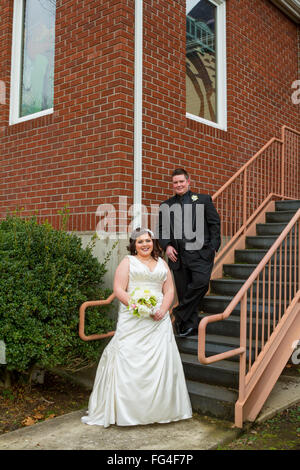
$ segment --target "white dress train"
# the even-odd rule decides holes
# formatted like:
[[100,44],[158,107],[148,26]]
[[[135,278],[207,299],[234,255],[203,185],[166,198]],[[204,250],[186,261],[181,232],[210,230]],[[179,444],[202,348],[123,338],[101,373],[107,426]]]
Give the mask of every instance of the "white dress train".
[[[121,426],[140,425],[154,423],[164,423],[191,418],[192,412],[190,400],[187,389],[181,360],[175,339],[169,314],[166,314],[162,320],[158,322],[149,317],[138,318],[129,313],[125,305],[120,303],[117,326],[115,334],[103,352],[98,367],[92,392],[89,400],[88,415],[81,418],[82,422],[91,425],[100,425],[107,427],[113,423]],[[152,293],[162,299],[162,287],[167,275],[167,271],[163,261],[160,257],[153,271],[134,256],[128,255],[130,262],[128,293],[137,287],[149,289]]]

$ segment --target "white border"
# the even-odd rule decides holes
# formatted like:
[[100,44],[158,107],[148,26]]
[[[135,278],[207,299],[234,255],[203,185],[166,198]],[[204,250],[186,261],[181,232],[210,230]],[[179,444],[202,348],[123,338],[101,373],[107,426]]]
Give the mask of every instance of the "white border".
[[227,131],[227,69],[226,65],[227,61],[226,52],[226,4],[225,0],[208,0],[217,7],[216,16],[217,43],[216,45],[217,67],[217,110],[217,122],[210,121],[186,112],[186,118],[223,130]]
[[10,104],[9,125],[11,125],[37,118],[46,115],[53,113],[53,108],[51,108],[32,114],[23,117],[19,117],[20,92],[21,76],[22,41],[24,0],[14,0],[13,26],[12,43],[11,70],[10,95]]

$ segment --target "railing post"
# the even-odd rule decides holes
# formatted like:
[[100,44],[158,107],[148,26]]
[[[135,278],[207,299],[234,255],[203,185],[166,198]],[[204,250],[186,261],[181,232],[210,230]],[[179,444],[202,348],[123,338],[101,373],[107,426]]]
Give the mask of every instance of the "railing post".
[[113,301],[115,297],[115,293],[112,293],[108,298],[104,300],[92,301],[87,301],[82,304],[81,305],[79,311],[79,337],[84,341],[88,341],[101,339],[113,336],[115,332],[113,331],[107,332],[109,333],[99,334],[85,335],[85,312],[88,307],[96,306],[100,306],[109,304]]
[[240,306],[240,348],[243,348],[245,350],[240,355],[239,372],[239,396],[238,400],[235,405],[235,426],[239,428],[243,428],[243,404],[246,397],[246,353],[247,337],[246,339],[247,331],[247,290],[241,299]]
[[245,168],[244,173],[244,179],[243,186],[244,184],[243,191],[243,219],[244,231],[246,230],[247,214],[247,170],[249,169]]
[[242,402],[245,397],[245,389],[246,383],[245,385],[246,369],[246,357],[247,337],[246,339],[247,331],[247,292],[245,292],[241,301],[240,320],[240,348],[244,348],[244,352],[240,354],[239,375],[239,401]]

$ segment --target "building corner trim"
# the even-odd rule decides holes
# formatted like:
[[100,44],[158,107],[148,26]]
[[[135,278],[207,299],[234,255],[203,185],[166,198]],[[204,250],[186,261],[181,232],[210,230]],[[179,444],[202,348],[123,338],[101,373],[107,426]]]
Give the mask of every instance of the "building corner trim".
[[143,90],[143,0],[135,0],[135,16],[134,65],[134,192],[133,196],[134,210],[134,228],[141,226],[142,216],[141,212],[142,194],[142,132],[143,116],[142,112]]

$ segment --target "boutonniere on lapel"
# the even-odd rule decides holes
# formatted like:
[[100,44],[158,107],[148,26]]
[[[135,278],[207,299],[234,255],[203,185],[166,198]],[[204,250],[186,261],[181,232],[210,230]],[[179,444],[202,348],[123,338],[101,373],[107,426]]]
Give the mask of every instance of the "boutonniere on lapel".
[[198,196],[196,195],[192,195],[191,198],[193,202],[197,201],[198,200]]

